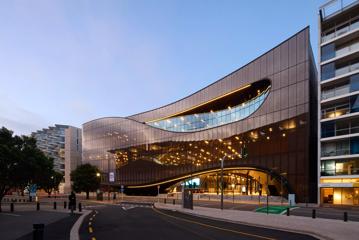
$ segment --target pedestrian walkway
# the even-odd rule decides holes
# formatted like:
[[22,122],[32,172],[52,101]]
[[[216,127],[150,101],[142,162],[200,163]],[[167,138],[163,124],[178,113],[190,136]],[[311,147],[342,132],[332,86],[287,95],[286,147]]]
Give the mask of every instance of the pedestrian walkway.
[[171,210],[176,210],[185,213],[221,220],[245,224],[271,228],[307,234],[321,239],[336,240],[347,240],[358,239],[359,233],[359,222],[346,222],[338,220],[326,219],[318,218],[314,219],[306,217],[297,216],[275,215],[271,214],[267,215],[266,214],[247,211],[231,210],[223,209],[225,210],[195,206],[193,210],[187,209],[183,209],[180,205],[176,205],[159,203],[155,203],[156,208]]

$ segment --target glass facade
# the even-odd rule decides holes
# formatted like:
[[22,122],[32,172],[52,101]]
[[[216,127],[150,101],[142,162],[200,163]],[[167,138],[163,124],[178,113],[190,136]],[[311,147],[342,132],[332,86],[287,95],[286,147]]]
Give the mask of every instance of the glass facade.
[[261,91],[261,89],[256,89],[256,94],[252,97],[249,93],[248,97],[241,98],[244,99],[250,98],[246,101],[232,102],[235,106],[231,107],[231,101],[226,108],[217,111],[209,110],[208,112],[200,113],[196,113],[188,115],[179,115],[181,116],[167,118],[163,120],[151,122],[147,123],[151,126],[169,131],[180,132],[187,132],[196,131],[216,127],[244,119],[254,113],[262,104],[268,95],[269,93],[270,86]]
[[[83,124],[83,161],[96,165],[101,169],[104,184],[112,184],[115,188],[124,185],[126,193],[156,194],[158,185],[161,192],[169,191],[170,188],[182,181],[210,174],[216,175],[220,168],[221,159],[224,159],[224,170],[238,178],[244,175],[253,185],[247,185],[241,180],[231,183],[257,192],[255,186],[270,185],[261,174],[269,174],[274,181],[271,194],[278,194],[278,179],[281,179],[281,173],[285,173],[286,191],[296,193],[299,201],[307,198],[312,202],[316,201],[317,177],[317,164],[315,160],[317,152],[317,113],[316,104],[309,104],[317,99],[316,71],[309,43],[309,28],[305,29],[245,66],[203,89],[181,100],[153,110],[126,117],[117,117],[97,119]],[[214,184],[208,180],[207,184],[201,185],[201,191],[213,191]],[[108,172],[115,172],[116,183],[108,183]],[[192,124],[181,124],[181,121]]]

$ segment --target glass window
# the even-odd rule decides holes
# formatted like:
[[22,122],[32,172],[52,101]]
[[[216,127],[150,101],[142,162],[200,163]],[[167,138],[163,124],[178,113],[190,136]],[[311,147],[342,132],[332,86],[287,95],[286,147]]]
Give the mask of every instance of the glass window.
[[328,64],[327,64],[323,66],[322,65],[321,78],[322,81],[325,80],[335,77],[335,65],[334,63],[330,63]]
[[331,137],[335,135],[335,123],[333,122],[324,122],[323,124],[322,122],[321,137],[323,138],[327,137]]
[[351,92],[358,91],[359,89],[359,74],[357,74],[350,77],[350,90]]
[[350,103],[351,112],[350,110],[351,113],[358,112],[359,112],[359,95],[355,95],[357,96],[352,96],[350,97],[350,101],[351,105]]
[[339,121],[335,123],[336,127],[336,134],[334,135],[340,135],[349,134],[349,122],[347,121]]
[[333,43],[326,45],[321,48],[321,61],[325,61],[334,57],[335,57],[335,44]]
[[353,154],[359,154],[359,137],[354,137],[350,139],[350,153]]
[[322,161],[321,164],[321,176],[331,176],[335,175],[335,161],[333,160],[329,161]]

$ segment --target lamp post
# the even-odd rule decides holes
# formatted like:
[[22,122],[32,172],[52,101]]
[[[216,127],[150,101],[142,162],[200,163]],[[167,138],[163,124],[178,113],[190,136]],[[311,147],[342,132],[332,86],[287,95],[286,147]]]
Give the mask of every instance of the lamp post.
[[221,210],[223,210],[223,175],[224,161],[226,157],[226,154],[224,157],[220,159],[221,161]]

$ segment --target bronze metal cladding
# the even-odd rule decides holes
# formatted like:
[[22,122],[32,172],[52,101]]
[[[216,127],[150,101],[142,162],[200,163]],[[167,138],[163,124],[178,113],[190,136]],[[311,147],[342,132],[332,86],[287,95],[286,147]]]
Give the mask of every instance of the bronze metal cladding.
[[[83,161],[97,166],[101,169],[104,183],[116,186],[125,185],[126,189],[152,189],[158,185],[162,188],[192,175],[218,170],[220,166],[220,159],[227,155],[224,167],[230,169],[256,169],[267,172],[276,178],[285,171],[288,184],[288,191],[296,193],[299,201],[316,201],[317,171],[316,146],[317,125],[316,94],[316,71],[309,41],[309,28],[305,28],[290,38],[251,62],[210,85],[183,99],[153,110],[126,117],[112,117],[97,119],[83,124]],[[108,172],[115,172],[115,182],[109,183]],[[194,124],[193,128],[181,128],[177,124]],[[262,102],[255,102],[261,94],[267,94]],[[253,87],[261,81],[268,84],[264,86]],[[253,102],[253,108],[243,108]],[[159,122],[162,126],[155,126],[153,122]]]

